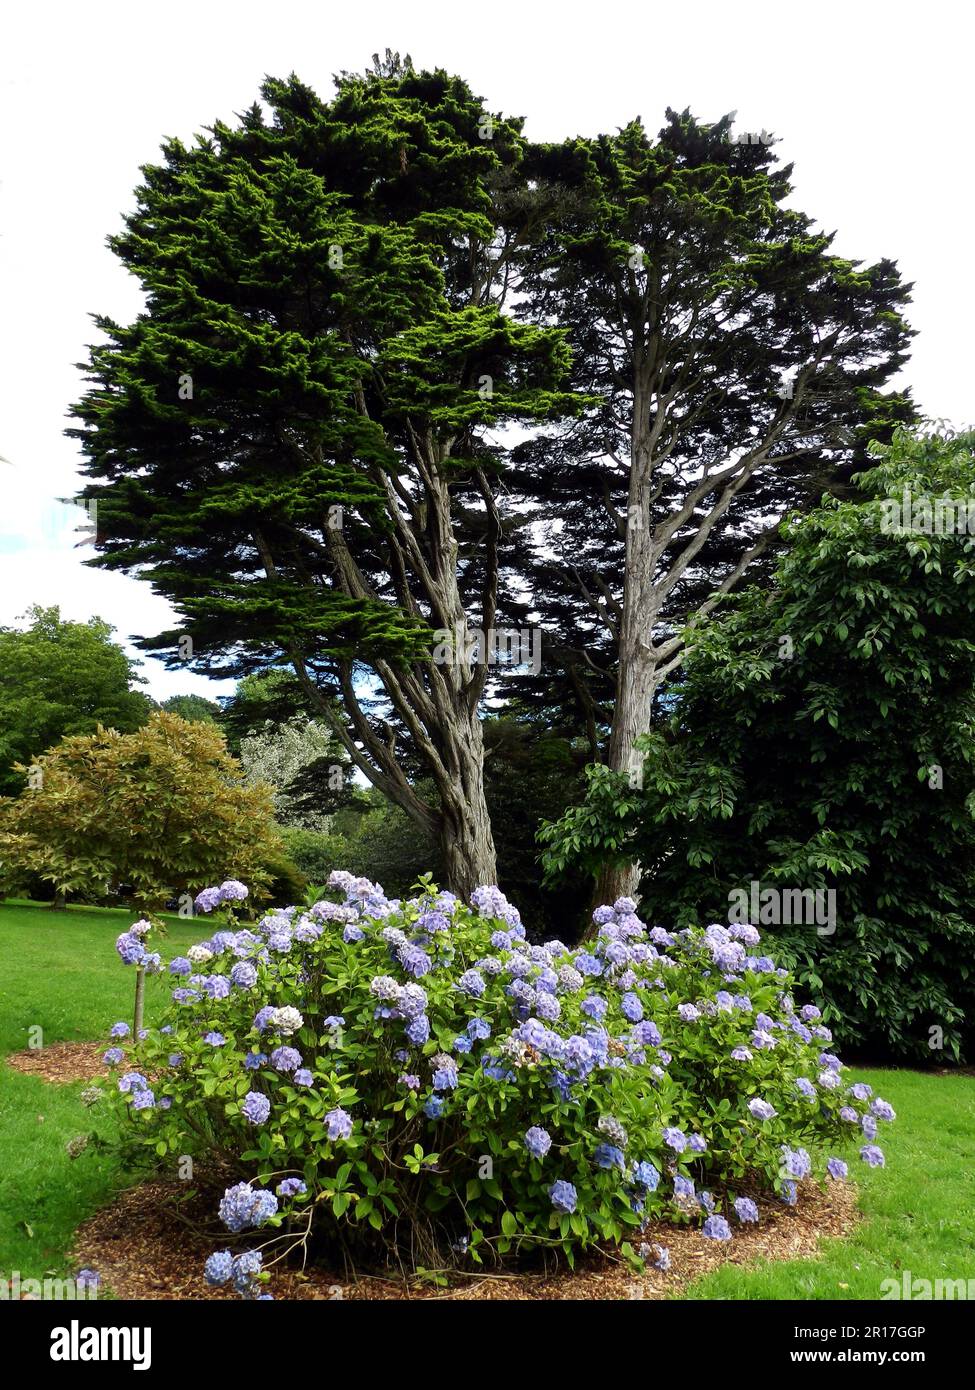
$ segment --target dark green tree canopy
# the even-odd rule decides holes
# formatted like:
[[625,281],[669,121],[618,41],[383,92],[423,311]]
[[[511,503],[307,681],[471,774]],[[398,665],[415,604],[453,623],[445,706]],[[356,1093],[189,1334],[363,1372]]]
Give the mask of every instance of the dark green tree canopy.
[[145,723],[152,708],[150,699],[134,686],[142,681],[135,664],[112,639],[113,627],[95,616],[85,623],[62,621],[58,607],[46,608],[34,605],[26,616],[30,619],[26,629],[0,628],[0,795],[13,795],[24,787],[24,774],[14,771],[15,762],[27,765],[66,735],[94,733],[99,724],[128,734]]
[[541,232],[525,238],[519,260],[525,317],[566,328],[573,353],[572,383],[593,400],[581,418],[524,443],[517,456],[546,463],[520,472],[524,499],[547,524],[523,535],[532,594],[563,660],[534,685],[539,704],[562,709],[568,701],[604,735],[612,721],[618,660],[644,655],[651,688],[681,661],[681,624],[739,578],[775,541],[778,522],[790,508],[813,505],[828,487],[842,494],[872,439],[889,440],[892,427],[914,417],[908,396],[881,389],[905,361],[911,334],[901,315],[909,293],[890,259],[868,266],[834,254],[829,235],[793,206],[792,165],[779,165],[773,144],[736,144],[730,115],[710,124],[670,109],[655,139],[637,119],[616,134],[531,148],[525,165],[550,213]]
[[[343,74],[328,104],[296,79],[265,81],[262,98],[234,127],[218,122],[191,147],[169,140],[160,165],[145,167],[136,210],[111,246],[146,289],[146,311],[131,325],[98,320],[107,341],[91,349],[90,390],[76,410],[103,542],[98,564],[137,572],[175,603],[201,671],[239,675],[284,662],[294,665],[308,700],[329,712],[340,697],[347,715],[338,731],[366,776],[424,825],[445,816],[451,840],[468,847],[471,873],[491,875],[495,866],[483,803],[476,708],[486,681],[485,667],[431,665],[431,633],[466,625],[469,608],[484,628],[492,627],[498,585],[500,520],[495,493],[505,454],[485,433],[509,422],[549,417],[573,403],[557,389],[569,359],[561,332],[519,323],[505,312],[508,253],[493,194],[523,158],[520,122],[490,115],[461,80],[393,62],[366,76]],[[396,748],[423,762],[441,804],[422,803],[404,772]],[[181,634],[173,630],[143,644],[173,653]]]

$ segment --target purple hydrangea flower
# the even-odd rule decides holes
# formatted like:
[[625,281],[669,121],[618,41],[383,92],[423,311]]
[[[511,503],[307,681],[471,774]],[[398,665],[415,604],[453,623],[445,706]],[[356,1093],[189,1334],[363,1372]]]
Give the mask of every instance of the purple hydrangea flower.
[[307,1192],[307,1186],[305,1182],[298,1178],[290,1177],[282,1180],[277,1187],[277,1192],[280,1197],[287,1198]]
[[351,1116],[339,1106],[327,1113],[324,1118],[327,1127],[328,1137],[332,1142],[342,1139],[347,1139],[352,1135],[353,1124]]
[[877,1145],[869,1144],[860,1149],[860,1156],[862,1160],[872,1167],[885,1167],[885,1157],[881,1149]]
[[261,1093],[249,1091],[242,1104],[242,1113],[252,1124],[263,1124],[269,1116],[271,1107],[269,1099]]
[[279,1046],[270,1053],[271,1065],[277,1070],[284,1073],[293,1072],[300,1066],[302,1061],[301,1054],[295,1049],[289,1046]]
[[486,983],[481,973],[475,969],[469,969],[462,974],[457,983],[460,990],[469,996],[476,998],[482,997],[486,989]]
[[702,1234],[705,1238],[720,1241],[726,1241],[732,1238],[731,1229],[726,1219],[719,1215],[710,1215],[704,1223],[702,1230]]
[[257,982],[257,970],[251,961],[242,960],[235,963],[230,972],[230,979],[238,988],[251,989]]
[[836,1180],[842,1180],[846,1178],[848,1174],[848,1166],[846,1162],[836,1157],[829,1157],[827,1164],[827,1171],[830,1177]]

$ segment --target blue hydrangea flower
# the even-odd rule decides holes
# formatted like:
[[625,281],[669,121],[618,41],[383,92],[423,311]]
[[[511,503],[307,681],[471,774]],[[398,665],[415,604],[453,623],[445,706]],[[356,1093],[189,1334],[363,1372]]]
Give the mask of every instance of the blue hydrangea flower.
[[232,1269],[232,1258],[229,1249],[212,1253],[206,1260],[204,1269],[206,1284],[213,1286],[225,1285],[230,1280]]
[[573,1184],[564,1180],[557,1180],[547,1189],[550,1200],[554,1209],[567,1214],[571,1214],[576,1210],[577,1196],[577,1191]]
[[594,1160],[599,1168],[606,1169],[617,1167],[621,1170],[625,1167],[624,1153],[618,1147],[605,1143],[600,1143],[596,1148],[594,1154]]
[[123,963],[127,965],[139,965],[144,961],[146,954],[145,948],[140,940],[128,933],[123,933],[117,938],[116,949]]
[[232,1233],[237,1234],[248,1228],[261,1226],[278,1212],[278,1201],[274,1194],[264,1189],[255,1189],[248,1183],[242,1182],[226,1190],[219,1206],[219,1216],[223,1223]]
[[267,1119],[270,1113],[270,1100],[261,1093],[250,1091],[246,1096],[241,1107],[243,1115],[253,1124],[263,1124]]
[[438,1095],[433,1095],[428,1099],[423,1108],[426,1115],[431,1119],[438,1119],[442,1116],[444,1109],[444,1100]]
[[830,1157],[827,1162],[827,1171],[830,1177],[836,1180],[842,1180],[846,1178],[848,1174],[848,1166],[846,1162],[836,1157]]
[[466,1031],[472,1040],[485,1040],[491,1037],[491,1028],[487,1021],[481,1018],[476,1017],[469,1020]]
[[533,1126],[527,1130],[524,1136],[524,1144],[534,1158],[541,1159],[548,1153],[552,1142],[551,1137],[545,1129],[537,1126]]
[[862,1160],[872,1167],[885,1167],[885,1157],[881,1149],[877,1145],[869,1144],[860,1149],[860,1156]]
[[106,1065],[115,1066],[123,1062],[125,1058],[125,1054],[123,1050],[117,1047],[113,1047],[106,1050],[103,1056],[103,1061]]
[[118,1022],[112,1025],[109,1031],[109,1035],[114,1038],[123,1038],[129,1035],[130,1031],[129,1025],[124,1022]]
[[631,1180],[634,1185],[648,1191],[655,1191],[660,1181],[661,1174],[652,1162],[644,1160],[634,1164],[631,1176]]
[[684,1133],[680,1129],[672,1127],[664,1128],[662,1136],[666,1146],[679,1153],[684,1151],[687,1146],[687,1139]]
[[308,1087],[312,1085],[314,1080],[313,1073],[308,1068],[298,1068],[293,1074],[293,1081],[296,1086]]
[[221,891],[219,887],[210,887],[202,890],[195,898],[195,906],[200,911],[208,913],[221,904]]
[[707,1218],[702,1228],[702,1235],[709,1240],[726,1241],[732,1239],[732,1232],[726,1219],[719,1215],[712,1215]]
[[633,1023],[639,1023],[643,1017],[643,1006],[638,996],[633,993],[625,993],[620,1000],[620,1008],[626,1018]]
[[411,1020],[405,1029],[406,1036],[410,1042],[417,1046],[421,1046],[428,1041],[430,1034],[429,1018],[424,1014],[422,1014]]
[[734,1208],[739,1220],[743,1223],[756,1223],[759,1219],[759,1212],[756,1204],[752,1199],[745,1197],[738,1197],[734,1203]]

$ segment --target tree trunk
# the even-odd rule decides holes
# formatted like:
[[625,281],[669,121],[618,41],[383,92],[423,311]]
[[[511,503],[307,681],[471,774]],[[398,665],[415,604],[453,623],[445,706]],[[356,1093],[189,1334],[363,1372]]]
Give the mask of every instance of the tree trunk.
[[[637,387],[634,406],[623,598],[618,633],[618,664],[616,698],[608,761],[610,769],[631,779],[640,775],[642,763],[635,749],[636,739],[649,730],[656,675],[657,660],[652,647],[652,633],[661,602],[654,585],[657,556],[654,552],[652,521],[648,496],[651,476],[652,438],[648,416],[649,396]],[[622,895],[637,899],[640,876],[639,863],[605,864],[597,879],[594,905],[611,904]]]
[[66,894],[61,891],[56,891],[54,897],[49,905],[49,910],[66,910]]
[[483,769],[484,765],[483,734],[480,720],[475,713],[463,715],[456,725],[447,731],[451,757],[456,769],[449,803],[445,802],[439,832],[440,845],[447,876],[446,887],[468,902],[474,888],[497,883],[496,853],[484,788]]

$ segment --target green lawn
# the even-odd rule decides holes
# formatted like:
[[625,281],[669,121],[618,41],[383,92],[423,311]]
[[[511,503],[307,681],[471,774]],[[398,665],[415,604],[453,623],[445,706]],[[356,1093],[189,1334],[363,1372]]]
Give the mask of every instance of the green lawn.
[[[90,1149],[73,1161],[65,1150],[69,1140],[92,1129],[91,1116],[79,1100],[82,1083],[56,1087],[0,1063],[0,1273],[18,1269],[23,1277],[41,1278],[46,1271],[67,1272],[63,1253],[79,1223],[113,1194],[121,1179],[112,1160]],[[31,1028],[41,1027],[44,1042],[102,1039],[115,1020],[131,1020],[135,972],[121,966],[114,949],[115,936],[135,919],[130,911],[73,908],[56,912],[40,906],[8,903],[0,906],[0,1056],[28,1047]],[[202,936],[200,925],[170,918],[166,949],[187,946]],[[148,1024],[166,1000],[169,986],[165,977],[147,979],[145,1016]]]
[[[880,1133],[889,1166],[880,1171],[850,1164],[860,1185],[863,1222],[850,1239],[824,1242],[821,1259],[722,1269],[696,1283],[684,1296],[697,1299],[876,1299],[883,1281],[908,1269],[916,1279],[975,1279],[975,1077],[925,1075],[905,1070],[857,1073],[895,1106],[899,1119]],[[91,1118],[79,1100],[81,1084],[56,1087],[0,1064],[0,1272],[19,1270],[24,1278],[67,1272],[63,1254],[77,1226],[125,1181],[111,1160],[90,1149],[73,1161],[64,1148],[70,1139],[91,1128]],[[104,1038],[113,1021],[130,1018],[135,973],[120,966],[114,951],[115,935],[132,921],[131,912],[72,908],[60,913],[30,904],[0,903],[0,1056],[27,1047],[31,1027],[41,1026],[45,1042]],[[173,955],[201,936],[200,925],[172,918],[164,952]],[[147,980],[146,1022],[150,1024],[168,996],[167,978]]]
[[728,1266],[696,1282],[684,1297],[700,1299],[878,1299],[884,1279],[901,1279],[904,1269],[923,1279],[975,1279],[975,1078],[960,1075],[938,1076],[909,1071],[857,1070],[856,1079],[867,1081],[897,1112],[897,1121],[882,1125],[878,1140],[888,1161],[885,1169],[869,1169],[853,1154],[849,1166],[860,1187],[861,1224],[849,1239],[823,1241],[821,1259],[790,1262],[763,1262],[745,1271]]

